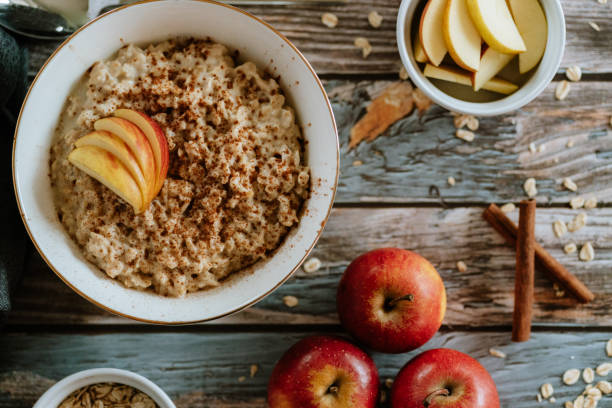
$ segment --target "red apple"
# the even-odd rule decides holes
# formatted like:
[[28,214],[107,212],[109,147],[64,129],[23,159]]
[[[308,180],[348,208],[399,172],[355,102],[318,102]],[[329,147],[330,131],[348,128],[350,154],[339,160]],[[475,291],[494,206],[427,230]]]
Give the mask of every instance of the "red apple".
[[500,408],[500,402],[495,383],[485,368],[476,360],[468,355],[458,351],[449,349],[433,349],[425,352],[415,357],[402,368],[394,381],[391,393],[391,408],[420,408],[424,407],[439,408]]
[[413,252],[395,248],[384,248],[365,253],[357,258],[348,266],[339,284],[337,295],[337,309],[342,325],[360,342],[375,350],[390,353],[401,353],[415,349],[426,343],[440,328],[446,310],[446,294],[442,280],[434,267],[424,258]]
[[373,361],[366,353],[351,343],[341,338],[329,336],[313,336],[303,339],[294,345],[286,352],[275,366],[268,385],[268,401],[270,408],[347,408],[351,407],[372,408],[376,406],[378,393],[378,373]]

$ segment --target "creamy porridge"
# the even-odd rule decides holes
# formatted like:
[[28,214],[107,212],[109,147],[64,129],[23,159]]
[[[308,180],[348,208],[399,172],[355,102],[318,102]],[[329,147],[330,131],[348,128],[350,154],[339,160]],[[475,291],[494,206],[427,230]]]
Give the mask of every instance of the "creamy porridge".
[[[287,104],[277,81],[261,72],[251,61],[237,66],[226,46],[206,40],[177,40],[151,45],[144,49],[131,45],[121,48],[111,60],[94,64],[75,88],[65,105],[51,150],[50,173],[58,215],[70,235],[82,249],[86,257],[111,277],[131,288],[152,289],[161,295],[178,296],[219,285],[224,278],[264,258],[279,246],[289,230],[297,224],[301,207],[309,192],[309,170],[304,161],[304,142],[293,111]],[[112,191],[74,166],[67,160],[76,140],[91,131],[96,120],[111,115],[117,108],[128,108],[144,112],[160,124],[166,136],[169,152],[169,170],[161,191],[142,213],[138,214]]]

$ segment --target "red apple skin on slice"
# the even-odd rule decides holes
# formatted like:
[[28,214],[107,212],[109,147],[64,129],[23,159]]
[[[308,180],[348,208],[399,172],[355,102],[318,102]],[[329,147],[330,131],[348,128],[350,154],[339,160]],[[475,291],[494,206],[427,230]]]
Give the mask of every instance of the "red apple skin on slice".
[[470,16],[465,0],[448,0],[445,10],[443,29],[444,38],[448,48],[449,53],[456,64],[467,70],[475,72],[479,70],[480,62],[482,40],[478,31],[474,25]]
[[443,36],[442,29],[446,0],[429,0],[424,8],[419,27],[419,36],[424,53],[431,64],[438,66],[442,61],[448,50]]
[[107,131],[114,134],[127,144],[133,154],[136,158],[147,183],[146,203],[148,204],[152,199],[157,181],[154,155],[150,144],[147,138],[143,133],[136,125],[129,121],[121,118],[113,117],[110,117],[97,120],[94,124],[94,128],[99,131]]
[[121,198],[133,207],[135,213],[140,213],[144,210],[143,205],[142,194],[138,185],[129,172],[116,157],[107,151],[95,146],[85,146],[74,149],[68,156],[69,162],[110,189]]
[[154,196],[156,196],[162,187],[167,174],[169,163],[169,150],[167,140],[163,131],[157,122],[144,113],[130,109],[119,109],[114,112],[114,116],[127,120],[138,126],[148,139],[155,157],[156,171],[156,184]]
[[148,199],[147,183],[143,175],[138,162],[127,145],[121,139],[109,132],[103,131],[94,131],[74,142],[76,147],[93,146],[100,148],[114,155],[124,166],[130,173],[138,185],[142,195],[143,202],[146,203]]
[[480,90],[487,82],[495,77],[517,54],[509,54],[501,53],[490,47],[486,46],[486,48],[482,56],[480,64],[480,69],[472,74],[472,79],[473,89],[476,91]]

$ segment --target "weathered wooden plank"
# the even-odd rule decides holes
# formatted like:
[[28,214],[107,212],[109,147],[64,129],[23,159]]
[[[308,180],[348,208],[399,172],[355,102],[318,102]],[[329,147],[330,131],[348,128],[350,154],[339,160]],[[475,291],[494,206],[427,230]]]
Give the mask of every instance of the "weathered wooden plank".
[[[349,262],[361,253],[378,247],[395,246],[411,249],[422,254],[434,264],[444,279],[448,297],[448,307],[445,324],[451,326],[498,326],[511,324],[514,281],[514,253],[481,217],[482,208],[461,208],[445,210],[436,208],[389,208],[355,209],[344,208],[334,210],[327,227],[313,254],[324,262],[320,271],[308,274],[300,270],[295,276],[274,293],[251,309],[213,323],[218,324],[336,324],[335,295],[337,283]],[[554,236],[551,226],[555,219],[571,220],[578,210],[542,208],[537,213],[537,237],[539,242],[563,264],[587,284],[597,297],[591,304],[579,305],[570,297],[557,297],[551,283],[541,273],[537,273],[534,319],[538,325],[564,324],[612,326],[609,306],[612,302],[612,237],[609,232],[612,227],[612,208],[589,210],[587,226],[574,233],[568,233],[560,239]],[[14,299],[15,309],[9,316],[9,324],[132,324],[129,320],[115,317],[100,310],[75,294],[49,270],[36,254],[30,257],[22,287]],[[595,260],[587,263],[578,260],[577,253],[566,255],[562,250],[564,243],[575,242],[580,247],[585,241],[592,241],[595,248]],[[287,294],[299,297],[299,305],[293,309],[285,306],[281,298]],[[456,269],[456,262],[461,260],[467,264],[468,271],[460,274]],[[511,216],[516,220],[516,210]]]
[[[35,399],[52,382],[77,371],[100,366],[122,368],[138,372],[158,384],[176,401],[179,408],[216,407],[263,407],[268,378],[275,363],[286,349],[306,333],[204,333],[195,332],[179,333],[160,333],[60,334],[35,333],[31,334],[10,333],[0,338],[0,408],[29,408]],[[570,387],[561,385],[561,374],[567,369],[574,367],[593,367],[605,360],[605,343],[610,337],[610,332],[536,332],[528,343],[511,343],[509,334],[504,332],[456,332],[438,333],[425,347],[426,349],[442,347],[454,348],[474,356],[490,371],[498,387],[503,406],[517,408],[537,407],[536,396],[539,386],[546,381],[553,384],[558,405],[571,398],[575,398],[584,388],[582,382]],[[401,366],[417,353],[413,352],[400,355],[373,354],[382,380],[394,377]],[[492,346],[507,353],[507,359],[492,358],[487,352]],[[259,370],[252,379],[249,374],[251,364],[258,364]],[[599,403],[604,407],[611,400],[609,396]]]
[[[384,74],[397,73],[401,65],[397,50],[395,30],[399,0],[352,0],[343,5],[325,6],[316,4],[283,6],[243,6],[247,10],[264,19],[285,34],[307,57],[319,74],[340,74],[351,73]],[[612,7],[598,4],[596,1],[564,0],[562,2],[566,18],[567,34],[567,44],[561,69],[577,63],[587,73],[612,73],[612,49],[609,45],[608,34],[612,27]],[[31,73],[35,73],[58,43],[23,40],[32,54]],[[353,41],[356,36],[363,36],[369,39],[373,47],[373,53],[366,59],[362,59],[360,50],[353,46]],[[323,12],[334,12],[340,19],[339,25],[333,29],[324,26],[320,19]],[[379,29],[374,29],[368,25],[367,14],[372,10],[377,10],[384,18],[382,25]],[[597,32],[588,25],[589,21],[596,22],[601,28],[601,32]]]
[[[482,203],[518,200],[525,195],[522,187],[525,179],[535,177],[538,181],[538,200],[543,203],[565,203],[570,195],[560,184],[564,177],[570,177],[578,184],[580,193],[597,195],[600,202],[609,202],[612,198],[612,134],[609,123],[612,112],[612,82],[584,82],[572,84],[572,90],[565,101],[557,101],[554,97],[555,83],[551,84],[541,96],[521,110],[504,116],[481,118],[475,141],[470,144],[456,138],[452,114],[434,105],[422,117],[415,112],[396,123],[371,143],[362,143],[355,149],[349,151],[348,142],[351,128],[363,114],[368,103],[392,82],[384,81],[329,81],[327,88],[332,99],[340,136],[341,148],[341,172],[336,203],[371,202],[421,203],[440,201],[430,195],[430,186],[437,186],[446,201],[456,203]],[[531,142],[546,149],[539,153],[530,153],[528,149]],[[446,181],[450,175],[458,182],[451,188]],[[569,140],[574,144],[571,148],[566,147]]]

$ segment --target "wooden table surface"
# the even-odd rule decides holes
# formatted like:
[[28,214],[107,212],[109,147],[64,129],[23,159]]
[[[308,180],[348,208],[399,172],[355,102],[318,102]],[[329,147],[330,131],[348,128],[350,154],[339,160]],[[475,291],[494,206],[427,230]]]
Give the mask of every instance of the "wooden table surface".
[[[536,100],[519,111],[499,117],[482,118],[475,142],[468,144],[454,137],[453,115],[434,105],[422,115],[414,112],[398,122],[373,142],[348,151],[349,130],[363,114],[369,101],[397,79],[400,62],[395,43],[395,22],[399,0],[350,0],[344,5],[245,7],[281,30],[302,50],[324,80],[338,123],[341,148],[341,174],[333,215],[312,255],[322,260],[322,268],[314,273],[298,272],[290,281],[251,309],[211,323],[186,327],[163,327],[140,324],[106,313],[76,295],[53,274],[30,244],[23,280],[0,340],[0,408],[28,407],[55,381],[82,369],[105,366],[129,369],[147,376],[171,395],[178,407],[265,407],[266,382],[276,360],[295,340],[312,333],[342,333],[335,312],[335,289],[346,265],[362,252],[382,246],[397,246],[415,250],[431,260],[443,277],[448,294],[448,309],[442,330],[423,349],[445,346],[469,353],[482,362],[495,378],[504,407],[538,407],[536,396],[539,385],[548,381],[555,387],[556,407],[578,395],[584,387],[582,381],[571,387],[561,385],[561,375],[567,368],[593,367],[606,360],[604,345],[612,336],[612,134],[610,126],[612,106],[612,7],[593,0],[562,0],[567,26],[567,45],[561,69],[553,82]],[[528,343],[514,344],[509,340],[513,299],[514,253],[480,216],[487,203],[517,202],[524,197],[523,181],[530,176],[538,180],[537,240],[598,296],[591,304],[579,305],[570,297],[557,295],[551,283],[537,272],[533,338]],[[574,233],[555,238],[551,225],[556,218],[568,221],[579,212],[568,207],[568,200],[577,195],[561,187],[563,177],[573,178],[582,197],[597,196],[599,207],[588,211],[588,226]],[[554,99],[554,90],[566,67],[577,64],[584,73],[563,102]],[[382,378],[392,378],[414,352],[403,355],[373,354]],[[31,55],[32,77],[58,43],[25,41]],[[594,243],[595,259],[589,263],[580,261],[577,254],[564,255],[562,245],[574,241],[579,246],[588,240]],[[367,36],[374,48],[366,60],[352,44],[356,36]],[[341,23],[333,30],[322,25],[319,18],[325,10],[337,14]],[[385,17],[381,29],[368,27],[367,13],[374,9]],[[299,306],[289,309],[281,300],[286,295],[298,296]],[[507,353],[507,359],[496,358],[487,353],[492,346]],[[543,152],[529,153],[528,144],[545,145]],[[430,186],[437,186],[446,205],[430,193]],[[457,272],[456,261],[465,261],[467,272]],[[599,403],[600,408],[612,406],[610,395]],[[250,365],[257,364],[259,371],[251,378]],[[452,187],[445,182],[450,175],[458,182]],[[602,31],[594,31],[588,22],[596,22]]]

